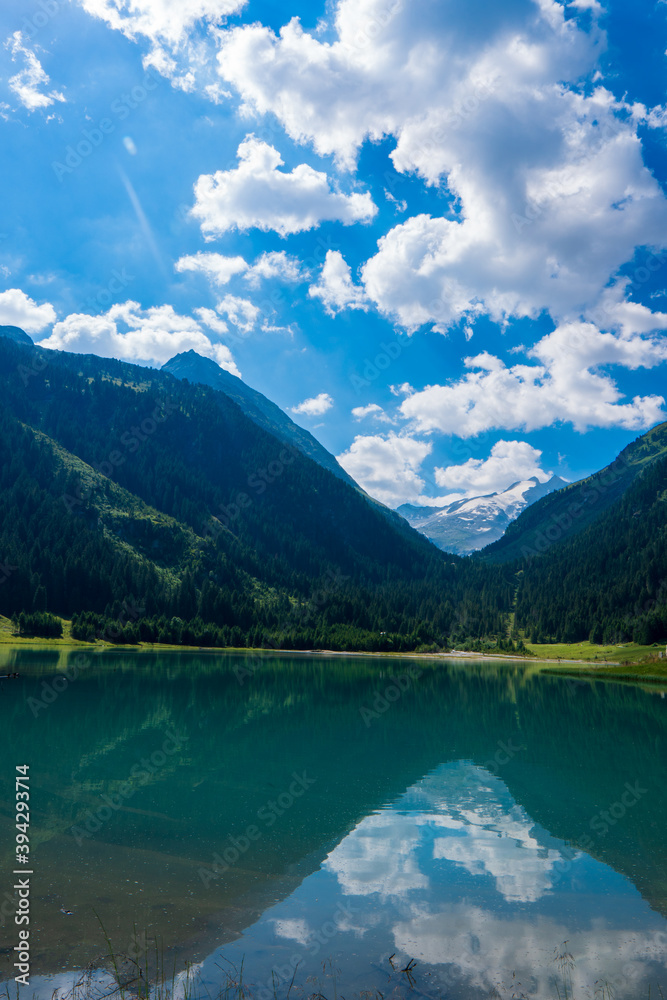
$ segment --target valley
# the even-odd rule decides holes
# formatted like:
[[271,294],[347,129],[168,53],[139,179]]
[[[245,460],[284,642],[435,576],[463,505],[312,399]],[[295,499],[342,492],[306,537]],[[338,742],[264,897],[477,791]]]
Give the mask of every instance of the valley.
[[[635,644],[648,647],[664,638],[667,604],[661,574],[667,548],[664,496],[667,490],[667,425],[660,425],[626,449],[613,465],[580,484],[519,484],[490,500],[515,517],[498,541],[467,557],[443,553],[394,512],[375,501],[322,458],[314,442],[274,406],[234,378],[229,392],[151,369],[44,350],[0,336],[4,465],[2,547],[7,580],[0,594],[0,612],[13,620],[17,635],[39,634],[51,615],[69,621],[73,639],[193,646],[429,653],[461,647],[472,652],[524,653],[531,645],[589,640],[598,645]],[[481,507],[465,500],[457,511]]]

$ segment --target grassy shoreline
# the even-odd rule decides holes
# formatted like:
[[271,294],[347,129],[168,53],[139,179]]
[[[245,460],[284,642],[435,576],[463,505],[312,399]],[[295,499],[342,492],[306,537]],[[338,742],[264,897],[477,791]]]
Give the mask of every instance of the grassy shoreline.
[[120,650],[128,652],[206,652],[214,654],[227,653],[300,656],[359,657],[442,660],[450,659],[486,660],[531,663],[540,670],[572,677],[654,682],[667,682],[667,654],[661,660],[657,655],[663,648],[654,646],[640,646],[630,643],[615,645],[597,646],[588,642],[572,644],[526,644],[529,655],[494,652],[471,652],[462,650],[422,653],[343,651],[322,649],[302,650],[280,650],[253,648],[227,648],[141,643],[134,645],[117,645],[99,640],[95,644],[71,638],[71,623],[63,619],[63,637],[58,639],[45,639],[14,636],[10,619],[0,616],[0,649],[22,648],[72,650]]

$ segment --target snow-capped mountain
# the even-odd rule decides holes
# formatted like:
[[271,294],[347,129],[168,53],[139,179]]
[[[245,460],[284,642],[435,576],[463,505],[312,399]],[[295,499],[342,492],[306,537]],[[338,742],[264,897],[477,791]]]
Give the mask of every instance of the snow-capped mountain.
[[442,550],[463,555],[478,550],[499,539],[509,525],[527,506],[568,484],[555,475],[547,483],[540,483],[537,477],[516,482],[502,492],[456,501],[444,507],[424,507],[408,504],[401,505],[397,510],[412,526],[427,537]]

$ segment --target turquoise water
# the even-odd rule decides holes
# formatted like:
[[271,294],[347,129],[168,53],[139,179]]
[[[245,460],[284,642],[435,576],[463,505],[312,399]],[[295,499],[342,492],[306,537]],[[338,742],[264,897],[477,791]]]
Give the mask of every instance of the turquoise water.
[[[67,989],[82,969],[103,970],[109,965],[102,924],[118,954],[130,953],[144,935],[157,938],[168,968],[181,972],[190,961],[195,993],[214,996],[240,977],[259,1000],[296,991],[334,996],[425,994],[430,997],[554,996],[571,986],[577,996],[599,995],[607,981],[618,997],[644,997],[667,983],[667,700],[660,690],[542,676],[524,664],[300,656],[124,653],[80,654],[23,650],[6,654],[0,671],[19,669],[19,679],[1,682],[0,852],[4,863],[0,898],[12,887],[14,766],[28,763],[31,775],[31,986],[20,994],[50,997],[54,988]],[[16,930],[10,917],[2,926],[0,981],[11,979]]]

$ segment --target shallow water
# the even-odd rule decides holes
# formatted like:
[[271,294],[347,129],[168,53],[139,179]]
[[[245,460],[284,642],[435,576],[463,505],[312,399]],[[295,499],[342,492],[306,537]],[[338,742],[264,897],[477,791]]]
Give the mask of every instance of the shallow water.
[[[242,974],[257,998],[285,996],[295,974],[295,990],[348,997],[368,992],[460,997],[522,994],[553,998],[571,985],[578,995],[594,995],[608,980],[618,997],[639,997],[667,982],[667,700],[661,690],[539,676],[530,664],[193,653],[70,653],[21,650],[6,652],[0,668],[19,669],[21,677],[0,684],[2,767],[0,771],[2,886],[11,896],[14,831],[13,800],[15,765],[28,763],[31,776],[31,984],[26,997],[67,986],[79,969],[109,967],[102,925],[119,955],[145,934],[158,938],[170,969],[197,962],[195,992],[214,994]],[[0,980],[10,980],[17,933],[10,905],[2,927]]]

